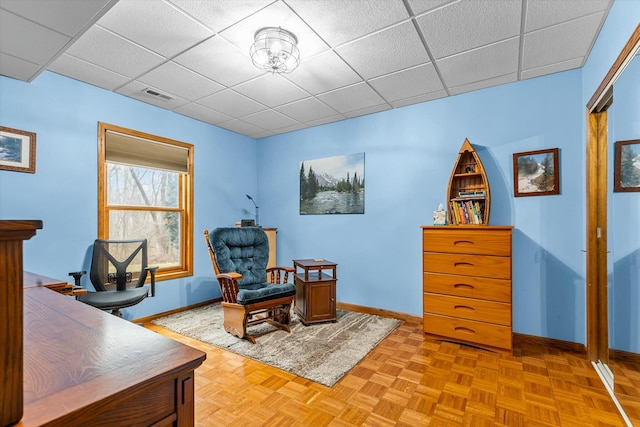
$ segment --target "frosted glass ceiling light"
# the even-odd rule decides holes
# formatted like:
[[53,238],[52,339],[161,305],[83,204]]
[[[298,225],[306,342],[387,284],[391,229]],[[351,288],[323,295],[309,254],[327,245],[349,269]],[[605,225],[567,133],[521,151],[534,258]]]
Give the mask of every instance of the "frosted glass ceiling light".
[[250,55],[254,65],[261,69],[267,70],[273,73],[289,73],[299,66],[300,60],[300,53],[297,46],[298,40],[294,34],[282,28],[270,27],[265,27],[256,32],[254,38],[254,42],[250,49]]

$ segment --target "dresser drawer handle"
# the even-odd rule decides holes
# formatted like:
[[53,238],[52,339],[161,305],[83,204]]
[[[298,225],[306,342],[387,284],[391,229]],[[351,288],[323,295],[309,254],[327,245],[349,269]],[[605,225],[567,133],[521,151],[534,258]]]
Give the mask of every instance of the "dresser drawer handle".
[[454,245],[465,244],[474,245],[475,243],[471,241],[465,240],[458,240],[453,242]]
[[475,334],[475,332],[473,329],[465,327],[454,327],[454,330],[457,332],[462,332],[466,333]]
[[475,289],[475,286],[469,284],[459,283],[458,283],[453,285],[454,288],[460,288],[465,287],[471,289]]
[[455,305],[454,308],[455,310],[462,309],[474,311],[476,310],[472,307],[471,307],[464,305]]
[[473,263],[465,262],[455,262],[454,265],[454,267],[463,266],[467,266],[474,267],[474,265]]

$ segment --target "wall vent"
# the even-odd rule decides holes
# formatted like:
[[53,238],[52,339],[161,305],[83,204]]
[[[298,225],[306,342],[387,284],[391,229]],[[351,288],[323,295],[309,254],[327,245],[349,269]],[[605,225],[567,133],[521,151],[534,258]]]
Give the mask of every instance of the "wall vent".
[[168,101],[173,99],[174,98],[166,94],[160,92],[154,89],[148,88],[144,88],[141,92],[145,97],[149,97],[157,99],[160,99],[164,101]]

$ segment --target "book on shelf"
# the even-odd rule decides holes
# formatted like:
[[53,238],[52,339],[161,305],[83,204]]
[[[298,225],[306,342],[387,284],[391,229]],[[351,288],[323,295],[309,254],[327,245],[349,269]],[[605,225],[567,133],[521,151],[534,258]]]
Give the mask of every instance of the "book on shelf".
[[483,202],[476,200],[461,201],[451,200],[450,205],[454,223],[457,224],[474,224],[478,225],[483,224]]
[[462,191],[458,192],[458,197],[461,198],[477,198],[486,197],[486,192],[484,191]]

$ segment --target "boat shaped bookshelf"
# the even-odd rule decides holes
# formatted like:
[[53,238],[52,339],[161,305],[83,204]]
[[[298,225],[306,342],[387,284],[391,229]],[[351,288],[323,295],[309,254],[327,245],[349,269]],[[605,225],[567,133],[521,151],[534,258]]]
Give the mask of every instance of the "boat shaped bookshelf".
[[448,204],[448,221],[450,225],[489,225],[490,193],[489,183],[482,162],[467,138],[460,149],[450,177],[447,194]]

